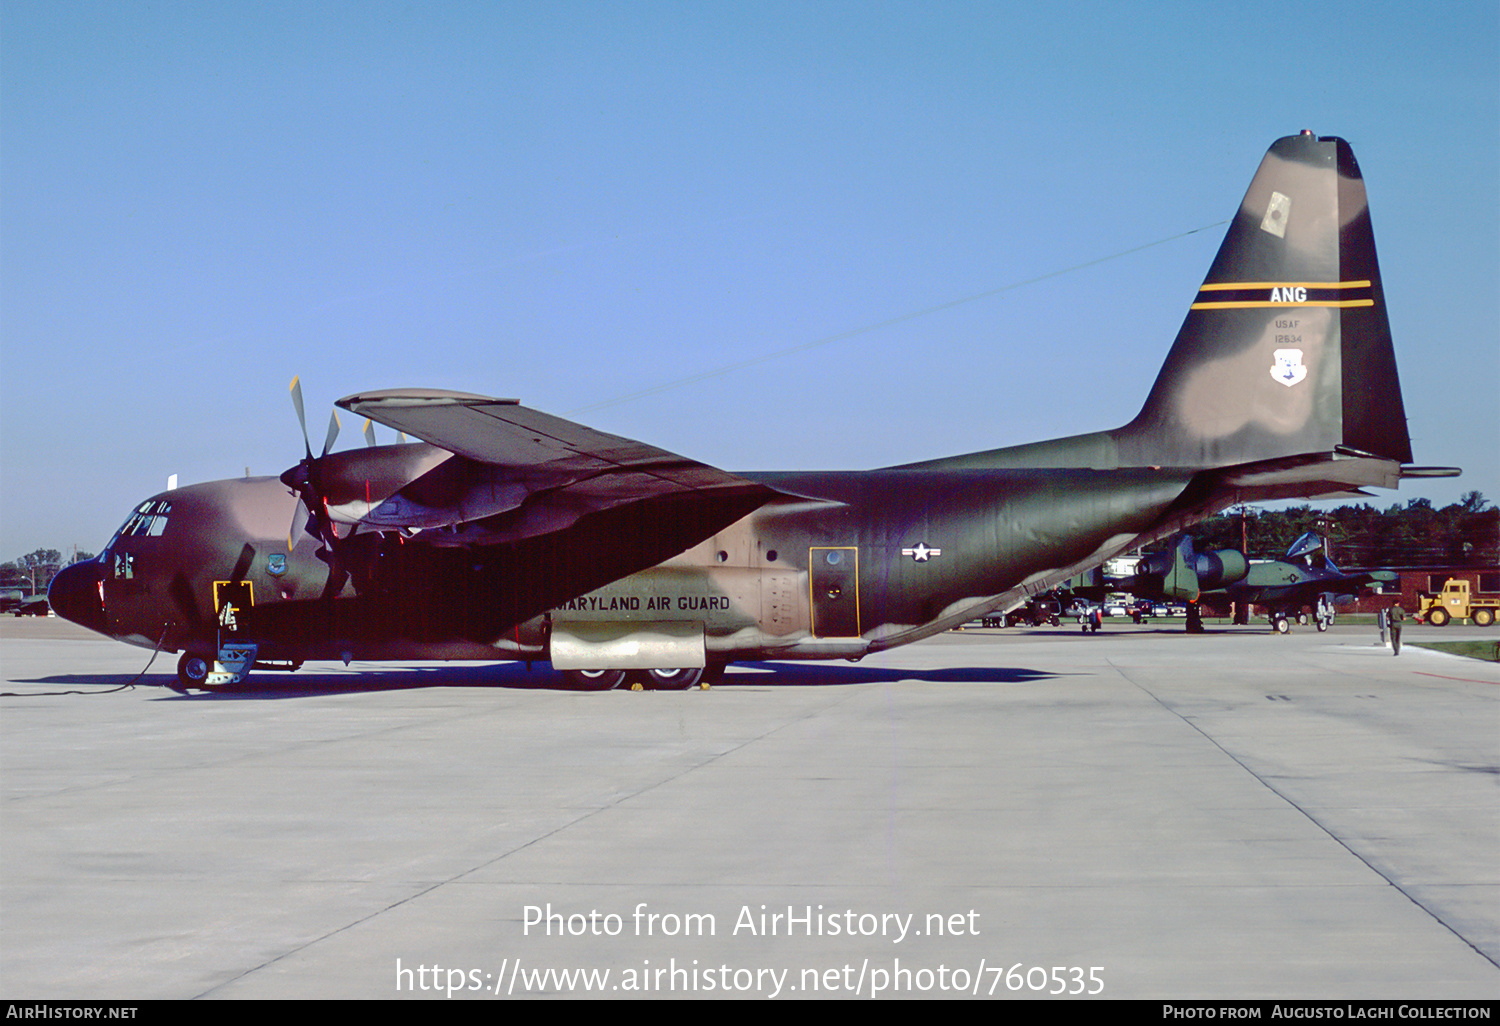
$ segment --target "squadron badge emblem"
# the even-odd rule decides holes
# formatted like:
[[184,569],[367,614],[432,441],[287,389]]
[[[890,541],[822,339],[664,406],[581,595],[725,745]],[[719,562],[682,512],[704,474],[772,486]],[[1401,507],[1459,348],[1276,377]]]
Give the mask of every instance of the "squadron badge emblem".
[[1270,375],[1280,383],[1288,387],[1293,386],[1304,380],[1308,373],[1307,369],[1302,363],[1302,349],[1278,349],[1274,351],[1275,364],[1270,368]]

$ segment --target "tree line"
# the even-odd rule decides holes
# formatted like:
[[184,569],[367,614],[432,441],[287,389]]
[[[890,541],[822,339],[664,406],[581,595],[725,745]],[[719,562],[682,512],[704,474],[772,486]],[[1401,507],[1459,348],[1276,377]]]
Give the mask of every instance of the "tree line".
[[79,551],[65,563],[61,552],[54,549],[40,548],[30,553],[0,565],[0,590],[45,593],[53,578],[63,566],[68,563],[93,559],[94,553]]
[[1500,509],[1488,503],[1479,491],[1469,491],[1455,504],[1438,509],[1427,498],[1417,498],[1381,510],[1364,503],[1320,510],[1305,506],[1273,511],[1237,507],[1190,528],[1196,549],[1241,548],[1249,558],[1275,559],[1282,557],[1294,540],[1310,530],[1327,538],[1331,557],[1339,567],[1398,568],[1430,566],[1459,567],[1493,566],[1500,561]]

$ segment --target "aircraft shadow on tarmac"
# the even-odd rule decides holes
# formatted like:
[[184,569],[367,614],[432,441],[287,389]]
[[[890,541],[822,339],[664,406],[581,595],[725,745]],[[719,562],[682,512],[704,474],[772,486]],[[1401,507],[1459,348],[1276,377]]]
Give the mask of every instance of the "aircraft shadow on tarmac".
[[[565,691],[570,690],[564,677],[541,665],[529,670],[523,664],[502,663],[378,669],[355,674],[310,672],[282,673],[258,672],[243,684],[183,695],[166,688],[176,678],[155,673],[136,682],[136,687],[160,689],[162,699],[214,700],[281,699],[339,694],[444,687],[498,688]],[[920,681],[949,684],[982,683],[1030,683],[1068,674],[1014,667],[956,667],[921,670],[798,662],[753,662],[735,665],[751,672],[731,669],[715,687],[821,687],[905,681]],[[85,693],[123,687],[135,678],[125,674],[101,676],[70,674],[18,680],[13,683],[75,688]]]

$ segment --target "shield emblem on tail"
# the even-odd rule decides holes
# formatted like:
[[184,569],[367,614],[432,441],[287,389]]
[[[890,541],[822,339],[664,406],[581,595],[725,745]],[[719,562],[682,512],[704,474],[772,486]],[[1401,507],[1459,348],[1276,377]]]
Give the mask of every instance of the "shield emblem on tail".
[[1270,371],[1271,376],[1281,384],[1291,387],[1304,380],[1308,373],[1307,369],[1302,363],[1302,349],[1276,349],[1274,353],[1275,362]]

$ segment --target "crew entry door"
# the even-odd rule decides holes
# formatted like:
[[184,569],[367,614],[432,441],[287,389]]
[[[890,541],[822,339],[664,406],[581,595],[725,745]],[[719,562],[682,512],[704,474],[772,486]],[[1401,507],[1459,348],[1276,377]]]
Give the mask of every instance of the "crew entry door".
[[858,548],[853,546],[838,547],[811,547],[809,553],[810,604],[813,636],[827,638],[851,638],[860,636],[858,596]]

